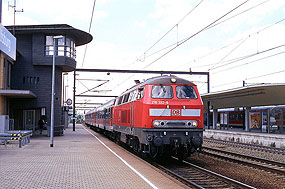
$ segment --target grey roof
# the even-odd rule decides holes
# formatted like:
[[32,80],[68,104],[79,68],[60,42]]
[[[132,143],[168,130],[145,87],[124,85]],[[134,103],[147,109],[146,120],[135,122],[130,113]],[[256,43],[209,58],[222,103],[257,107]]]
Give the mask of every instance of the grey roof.
[[206,110],[207,102],[210,101],[211,105],[214,109],[227,108],[245,107],[264,106],[277,105],[281,105],[285,104],[285,100],[284,96],[285,92],[285,84],[262,84],[260,85],[250,86],[239,88],[223,91],[210,93],[201,95],[203,102],[204,106],[204,110]]
[[54,24],[50,25],[24,25],[8,26],[4,26],[12,33],[15,27],[15,34],[22,34],[39,33],[43,33],[51,35],[67,35],[73,38],[75,41],[76,46],[80,46],[88,43],[92,41],[93,38],[91,34],[88,33],[78,29],[72,27],[72,26],[65,24]]

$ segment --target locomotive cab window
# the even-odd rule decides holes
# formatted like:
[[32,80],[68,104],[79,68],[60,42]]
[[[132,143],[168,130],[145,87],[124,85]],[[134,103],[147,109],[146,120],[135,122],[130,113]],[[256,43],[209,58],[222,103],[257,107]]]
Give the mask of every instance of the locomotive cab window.
[[155,85],[157,86],[153,86],[152,89],[151,97],[154,98],[173,98],[173,90],[171,86],[161,85]]
[[182,99],[197,99],[197,95],[194,88],[191,86],[183,85],[185,86],[176,86],[176,94],[177,98]]

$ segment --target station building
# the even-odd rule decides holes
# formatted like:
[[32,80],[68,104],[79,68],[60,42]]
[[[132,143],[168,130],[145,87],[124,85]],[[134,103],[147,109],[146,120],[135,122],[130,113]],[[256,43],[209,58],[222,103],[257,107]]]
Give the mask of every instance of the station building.
[[[1,98],[5,97],[5,104],[1,103],[0,114],[5,114],[9,115],[10,121],[14,130],[31,130],[36,131],[38,128],[38,120],[44,117],[49,127],[51,120],[51,99],[52,77],[52,67],[54,51],[54,39],[55,41],[55,90],[54,113],[55,111],[54,123],[55,131],[62,130],[62,114],[64,102],[62,101],[63,87],[62,79],[64,73],[73,71],[76,67],[76,47],[89,43],[93,39],[90,34],[65,24],[55,24],[53,25],[29,25],[7,26],[6,28],[16,37],[17,43],[17,55],[15,61],[7,61],[8,63],[4,65],[5,73],[5,86],[3,91],[3,84],[1,84]],[[4,70],[2,65],[1,71]]]

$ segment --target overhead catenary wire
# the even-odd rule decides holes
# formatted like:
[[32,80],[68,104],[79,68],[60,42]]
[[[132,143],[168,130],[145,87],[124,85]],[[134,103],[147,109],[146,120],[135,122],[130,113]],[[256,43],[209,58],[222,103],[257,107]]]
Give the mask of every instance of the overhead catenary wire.
[[[215,67],[218,68],[228,65],[232,64],[236,62],[244,60],[248,58],[256,56],[270,51],[275,50],[277,49],[285,46],[285,44],[283,44],[278,46],[277,46],[267,49],[263,51],[247,55],[240,57],[230,60],[229,59],[229,63],[222,65],[219,67]],[[282,52],[262,58],[258,60],[256,60],[239,66],[247,65],[251,63],[255,63],[254,62],[268,58],[270,58],[284,53],[285,52]],[[219,71],[217,71],[211,74],[215,74],[223,71],[229,70],[235,68],[233,67],[234,68],[230,68]],[[236,66],[235,67],[240,67],[238,66],[240,65]],[[202,87],[205,85],[200,86]]]
[[283,52],[276,53],[262,58],[248,62],[247,62],[243,64],[238,65],[225,69],[214,72],[211,74],[216,74],[222,72],[232,69],[246,65],[250,64],[263,60],[277,56],[285,53],[285,51],[281,51]]
[[[191,36],[183,39],[184,40],[181,40],[176,43],[175,43],[176,46],[172,48],[161,56],[149,64],[142,68],[144,69],[148,67],[172,51],[176,48],[192,38],[205,30],[206,30],[214,24],[218,22],[218,21],[222,19],[237,9],[249,1],[250,0],[247,0],[245,1],[229,11],[228,12],[217,19],[209,24],[205,27],[197,32]],[[129,80],[129,79],[134,76],[130,76],[122,82],[119,83],[115,88],[116,88],[122,84],[123,83]],[[174,45],[174,44],[172,45],[168,46],[170,47]],[[270,0],[266,0],[268,1]],[[233,18],[232,16],[231,18]],[[228,18],[227,20],[229,20]]]
[[[265,77],[278,74],[285,72],[285,70],[279,70],[281,71],[273,72],[266,74],[261,75],[245,79],[247,80],[251,80],[263,77]],[[226,83],[219,85],[214,86],[211,88],[215,88],[224,86],[229,85],[240,82],[245,81],[243,80],[239,80],[237,81]]]
[[247,38],[243,40],[238,44],[228,53],[217,63],[211,68],[207,70],[209,71],[216,68],[218,66],[215,66],[221,63],[223,63],[221,62],[225,59],[237,49],[247,40]]
[[161,37],[152,45],[146,50],[145,51],[142,56],[146,56],[144,55],[150,50],[156,45],[170,32],[175,28],[178,27],[179,24],[188,16],[201,4],[204,0],[202,0],[194,7],[185,15],[171,28]]
[[[91,31],[91,29],[93,18],[94,13],[96,2],[96,0],[94,0],[92,11],[90,21],[88,33],[92,32]],[[82,66],[83,67],[85,60],[87,49],[87,45],[86,43],[83,57]]]
[[212,70],[216,69],[232,64],[245,59],[258,55],[274,50],[276,50],[277,49],[285,46],[285,44],[281,44],[283,45],[280,45],[273,47],[267,49],[262,51],[251,54],[238,58],[237,58],[234,60],[222,65],[209,69],[209,71]]
[[[202,59],[211,55],[217,52],[227,48],[228,47],[245,39],[245,37],[244,37],[240,39],[224,46],[214,50],[206,54],[192,60],[182,65],[186,65],[190,63],[191,62],[195,62],[200,59]],[[249,38],[253,36],[254,35],[259,34],[264,31],[284,21],[285,21],[285,18],[284,18],[280,20],[263,28],[250,34],[248,34],[246,38]],[[217,63],[212,63],[208,64],[195,66],[191,66],[191,68],[196,68],[212,66],[213,65]],[[228,62],[236,60],[240,58],[244,58],[244,56],[241,57],[229,60],[222,61],[221,63]]]
[[[268,0],[264,1],[245,10],[228,18],[217,23],[205,29],[205,31],[214,27],[238,16],[255,8],[262,5],[262,4],[266,3],[272,0]],[[188,36],[187,38],[185,38],[177,42],[171,44],[156,51],[148,55],[145,55],[144,53],[144,59],[152,56],[169,48],[171,47],[175,48],[173,50],[178,46],[180,45],[177,45],[185,40],[187,40]],[[157,61],[156,59],[155,61]]]
[[250,0],[247,0],[245,1],[229,11],[225,14],[220,17],[209,24],[200,30],[189,37],[186,38],[182,40],[178,43],[177,44],[176,46],[172,48],[168,51],[160,56],[156,59],[144,67],[142,68],[144,69],[148,67],[156,62],[171,52],[175,49],[183,44],[200,33],[206,30],[216,23],[220,20],[222,19],[234,11],[239,8],[243,5],[249,1]]

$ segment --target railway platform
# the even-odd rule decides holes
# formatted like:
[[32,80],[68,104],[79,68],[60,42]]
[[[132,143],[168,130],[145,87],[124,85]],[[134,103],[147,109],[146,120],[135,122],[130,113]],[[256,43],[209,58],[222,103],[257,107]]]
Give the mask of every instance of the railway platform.
[[72,131],[72,125],[65,130],[65,136],[54,137],[54,147],[50,147],[50,138],[46,136],[40,136],[36,135],[31,138],[31,143],[21,148],[14,148],[0,149],[0,174],[1,188],[59,188],[126,188],[186,188],[186,186],[162,172],[116,144],[99,134],[85,127],[80,124],[76,124],[76,132]]
[[206,129],[203,134],[204,137],[228,141],[238,142],[243,143],[255,144],[265,146],[281,148],[285,148],[285,135],[283,134],[262,133],[244,132],[242,131],[224,130]]

